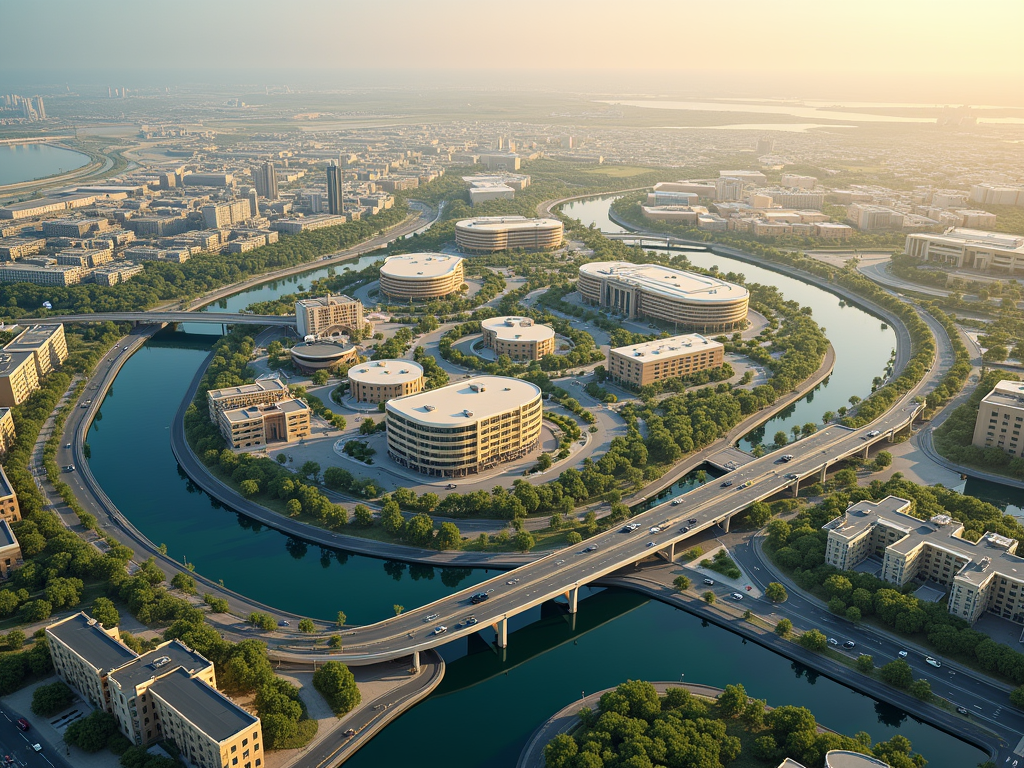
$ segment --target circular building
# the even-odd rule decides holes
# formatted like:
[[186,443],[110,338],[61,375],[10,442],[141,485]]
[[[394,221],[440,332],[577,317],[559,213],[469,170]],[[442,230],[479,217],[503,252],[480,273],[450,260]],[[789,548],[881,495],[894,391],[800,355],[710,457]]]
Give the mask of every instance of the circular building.
[[380,270],[380,291],[390,298],[408,300],[425,300],[442,298],[459,291],[464,283],[463,259],[459,257],[435,253],[414,253],[388,256]]
[[539,444],[542,421],[542,394],[540,388],[529,382],[514,378],[493,376],[480,376],[433,390],[389,401],[386,405],[385,416],[389,456],[402,465],[431,476],[456,477],[478,473],[503,462],[511,461],[526,455]]
[[585,302],[614,310],[631,319],[656,319],[671,323],[678,327],[703,332],[721,332],[745,327],[750,295],[746,288],[714,277],[653,264],[636,264],[628,262],[594,262],[580,266],[577,289]]
[[461,251],[473,253],[488,253],[511,249],[523,249],[531,251],[549,250],[561,246],[563,239],[563,225],[561,221],[551,218],[528,218],[521,216],[496,216],[494,217],[478,217],[457,222],[455,227],[456,243]]
[[350,384],[349,393],[356,402],[377,403],[422,392],[425,384],[423,368],[418,363],[406,360],[385,359],[372,361],[352,366],[347,373]]
[[514,360],[538,360],[555,351],[555,332],[551,327],[541,324],[535,324],[532,319],[514,316],[501,316],[484,320],[481,324],[484,345],[493,349],[496,355],[507,355]]
[[825,768],[886,768],[888,764],[875,758],[851,751],[841,750],[832,750],[825,754]]
[[291,347],[290,352],[293,364],[301,371],[305,373],[310,373],[323,369],[332,369],[344,364],[356,360],[359,352],[354,344],[323,340],[301,342]]

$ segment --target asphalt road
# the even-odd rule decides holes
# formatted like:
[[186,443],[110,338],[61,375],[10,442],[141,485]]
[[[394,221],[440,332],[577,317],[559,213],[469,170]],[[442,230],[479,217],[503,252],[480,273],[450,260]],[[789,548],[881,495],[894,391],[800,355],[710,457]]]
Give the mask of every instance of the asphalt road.
[[[0,710],[0,756],[5,759],[4,765],[20,766],[24,768],[71,768],[63,755],[56,751],[64,745],[52,745],[41,740],[39,735],[31,725],[33,721],[31,714],[23,714],[12,710]],[[15,726],[15,721],[24,716],[30,724],[29,732],[23,732]],[[35,752],[31,745],[41,743],[42,752]],[[8,757],[12,758],[14,762],[6,761]]]

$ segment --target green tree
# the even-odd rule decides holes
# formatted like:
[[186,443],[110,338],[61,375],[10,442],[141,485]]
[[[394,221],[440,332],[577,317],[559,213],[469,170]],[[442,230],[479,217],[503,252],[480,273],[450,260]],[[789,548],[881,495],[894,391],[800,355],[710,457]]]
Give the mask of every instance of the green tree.
[[299,621],[298,628],[301,633],[310,634],[316,632],[316,627],[313,621],[308,618],[304,618]]
[[329,661],[322,664],[313,675],[313,686],[320,693],[336,715],[340,717],[350,711],[361,702],[361,696],[353,675],[347,666],[340,662]]
[[362,527],[370,527],[373,523],[373,514],[369,507],[362,504],[356,504],[353,510],[353,522]]
[[737,716],[745,710],[748,702],[748,697],[744,688],[740,683],[735,685],[726,685],[722,693],[718,695],[717,700],[720,712],[726,717],[733,717]]
[[277,628],[277,622],[272,615],[262,612],[251,612],[248,617],[248,622],[254,626],[265,631],[271,631]]
[[513,539],[513,545],[516,551],[523,552],[528,552],[535,546],[535,538],[526,530],[522,530],[517,533]]
[[321,369],[314,372],[311,377],[311,383],[316,386],[323,386],[327,384],[329,379],[329,372],[325,369]]
[[702,595],[702,599],[708,604],[714,604],[717,598],[714,592],[709,590],[710,591],[705,591]]
[[575,545],[582,543],[583,538],[579,532],[575,531],[570,531],[566,536],[566,541],[570,546]]
[[339,628],[344,627],[347,620],[347,616],[344,612],[339,610],[337,614],[336,624]]
[[260,486],[258,481],[254,479],[246,479],[239,484],[240,492],[247,498],[251,498],[258,494],[260,490]]
[[772,517],[772,511],[770,505],[764,502],[756,502],[747,509],[747,520],[753,528],[760,528],[769,522]]
[[793,627],[791,620],[787,618],[782,618],[777,623],[774,632],[781,637],[786,638],[792,633]]
[[291,517],[295,517],[302,513],[302,503],[297,499],[293,498],[287,500],[285,505],[287,513]]
[[857,657],[856,664],[859,671],[868,674],[874,670],[873,656],[862,654]]
[[1013,690],[1010,695],[1010,700],[1013,705],[1024,710],[1024,685],[1022,685]]
[[171,583],[172,587],[179,590],[184,593],[190,595],[197,595],[196,583],[193,577],[183,572],[179,572],[172,578]]
[[578,764],[576,759],[579,749],[577,742],[572,736],[564,733],[559,733],[550,741],[546,745],[544,749],[544,768],[575,768]]
[[105,597],[98,597],[94,602],[91,609],[91,616],[102,624],[104,628],[110,629],[119,625],[120,621],[119,613],[111,600]]
[[119,731],[117,721],[113,714],[98,710],[94,710],[87,716],[72,723],[65,731],[63,739],[68,744],[79,748],[88,753],[98,752],[106,747],[111,738],[119,735]]
[[448,522],[444,522],[439,527],[436,539],[436,545],[439,550],[457,550],[461,548],[462,544],[462,538],[460,530],[454,523]]
[[773,440],[773,442],[776,448],[781,448],[786,446],[789,441],[787,433],[781,430],[775,433]]
[[230,610],[230,606],[227,599],[215,597],[213,594],[206,593],[203,598],[205,603],[210,607],[212,613],[228,613]]
[[826,636],[817,629],[811,629],[801,635],[798,642],[806,649],[818,652],[824,651],[828,645]]
[[862,619],[862,611],[856,606],[849,606],[846,610],[845,615],[848,620],[853,623],[859,623]]
[[691,584],[691,580],[685,575],[679,575],[674,580],[674,585],[678,591],[682,592],[690,588]]
[[907,689],[913,681],[913,673],[909,663],[902,659],[897,659],[886,664],[880,668],[880,676],[883,681],[895,687],[903,689]]
[[75,701],[75,693],[64,683],[60,681],[40,686],[33,692],[31,707],[33,713],[42,717],[48,718],[52,717],[70,706]]
[[930,701],[933,697],[933,695],[930,683],[924,679],[918,679],[911,683],[907,690],[910,694],[923,701]]
[[875,457],[872,465],[876,472],[888,467],[892,465],[893,460],[891,452],[886,451],[880,451]]
[[333,634],[330,638],[328,643],[330,648],[336,650],[341,650],[343,646],[343,641],[341,635],[337,634]]
[[312,460],[308,460],[303,463],[300,468],[298,473],[301,477],[310,479],[315,482],[318,480],[321,468],[320,464]]
[[789,598],[787,592],[782,584],[777,582],[770,582],[766,588],[765,595],[771,602],[778,603],[786,601]]
[[393,609],[396,616],[401,614],[404,610],[404,606],[398,604],[394,604],[396,605],[393,605]]

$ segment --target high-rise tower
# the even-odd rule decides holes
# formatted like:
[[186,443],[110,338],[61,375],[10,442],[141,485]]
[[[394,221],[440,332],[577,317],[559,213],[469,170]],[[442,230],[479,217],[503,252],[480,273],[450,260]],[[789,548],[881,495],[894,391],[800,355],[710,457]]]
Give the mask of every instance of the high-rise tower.
[[260,166],[253,169],[252,174],[255,187],[258,194],[265,199],[276,200],[279,196],[275,167],[272,162],[266,161]]
[[343,192],[343,182],[342,169],[334,160],[328,164],[327,173],[328,213],[335,215],[340,215],[344,213]]

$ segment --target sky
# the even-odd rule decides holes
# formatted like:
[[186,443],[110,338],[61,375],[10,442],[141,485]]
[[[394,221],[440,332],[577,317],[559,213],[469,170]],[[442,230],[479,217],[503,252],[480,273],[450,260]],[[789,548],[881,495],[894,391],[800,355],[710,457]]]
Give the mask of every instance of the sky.
[[138,0],[2,0],[0,18],[4,30],[0,56],[0,83],[93,81],[111,77],[160,84],[187,75],[215,82],[238,82],[246,76],[269,83],[316,76],[415,83],[567,86],[573,89],[641,93],[741,91],[813,98],[833,91],[841,98],[929,99],[1024,104],[1024,47],[1019,42],[1024,23],[1024,0],[854,0],[632,0],[212,0],[177,0],[167,3]]

